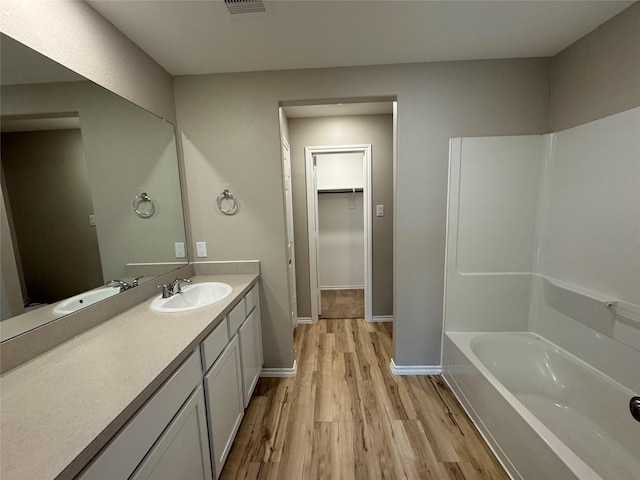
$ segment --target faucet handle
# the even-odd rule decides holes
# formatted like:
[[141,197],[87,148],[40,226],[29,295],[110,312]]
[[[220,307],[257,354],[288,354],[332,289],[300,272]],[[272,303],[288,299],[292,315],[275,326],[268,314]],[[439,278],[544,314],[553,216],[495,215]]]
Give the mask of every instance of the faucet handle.
[[170,286],[165,284],[161,285],[157,285],[157,288],[162,288],[162,298],[169,298],[171,295],[170,290]]
[[138,276],[140,277],[135,278],[131,284],[131,287],[134,287],[139,286],[139,282],[137,282],[145,276]]

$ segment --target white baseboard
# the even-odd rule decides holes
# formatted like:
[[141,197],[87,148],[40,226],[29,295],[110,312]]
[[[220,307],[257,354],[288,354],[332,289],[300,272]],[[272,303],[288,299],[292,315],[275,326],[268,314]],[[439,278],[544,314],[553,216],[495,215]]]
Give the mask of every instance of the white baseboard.
[[297,317],[297,324],[311,324],[316,323],[312,321],[311,317]]
[[422,365],[404,366],[400,366],[396,365],[393,358],[392,358],[390,362],[390,368],[392,373],[396,375],[438,375],[442,373],[442,367],[439,365]]
[[[374,316],[369,321],[370,323],[381,322],[393,322],[395,317],[391,316]],[[313,324],[317,322],[312,321],[311,317],[297,317],[297,324]]]
[[263,377],[278,377],[276,378],[292,377],[296,376],[297,370],[297,362],[295,359],[292,368],[263,368],[260,376]]

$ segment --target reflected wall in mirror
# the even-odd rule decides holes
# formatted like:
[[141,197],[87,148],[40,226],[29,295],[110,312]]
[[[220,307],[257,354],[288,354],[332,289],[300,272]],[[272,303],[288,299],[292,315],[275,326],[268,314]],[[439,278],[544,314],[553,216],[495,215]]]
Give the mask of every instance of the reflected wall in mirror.
[[[119,292],[120,287],[104,287],[109,280],[118,279],[131,284],[138,276],[143,282],[186,264],[187,258],[176,258],[176,243],[185,243],[185,232],[174,129],[172,125],[2,34],[0,38],[2,135],[1,256],[2,265],[0,338],[4,340]],[[145,192],[156,207],[151,216],[138,215],[134,209],[149,213],[149,201],[133,202]]]

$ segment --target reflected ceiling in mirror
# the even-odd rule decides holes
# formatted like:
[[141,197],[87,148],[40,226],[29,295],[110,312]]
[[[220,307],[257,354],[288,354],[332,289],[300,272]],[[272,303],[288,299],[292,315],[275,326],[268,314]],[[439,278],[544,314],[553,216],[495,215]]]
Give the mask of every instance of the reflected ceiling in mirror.
[[177,244],[185,245],[185,231],[174,128],[171,124],[86,79],[6,36],[0,36],[2,136],[1,259],[2,263],[0,340],[7,339],[118,293],[121,287],[104,287],[111,279],[126,282],[125,288],[166,273],[187,263],[186,257],[176,258]]

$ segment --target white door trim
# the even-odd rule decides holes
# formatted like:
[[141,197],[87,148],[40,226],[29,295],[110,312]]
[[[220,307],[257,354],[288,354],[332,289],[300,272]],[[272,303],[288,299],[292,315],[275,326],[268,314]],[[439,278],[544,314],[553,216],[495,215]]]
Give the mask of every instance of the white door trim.
[[289,313],[293,331],[297,323],[297,302],[296,279],[295,252],[294,227],[293,214],[292,188],[291,175],[291,157],[290,146],[286,138],[282,136],[281,151],[283,170],[283,184],[285,196],[285,208],[287,272],[289,296]]
[[348,153],[362,152],[364,158],[363,165],[364,183],[363,195],[365,242],[364,248],[365,282],[365,320],[371,321],[372,315],[372,251],[371,186],[372,182],[371,175],[371,144],[358,144],[354,145],[326,146],[317,146],[305,147],[305,154],[307,197],[307,216],[309,251],[311,304],[311,323],[318,322],[319,312],[319,293],[317,255],[317,237],[318,223],[317,188],[315,174],[315,163],[314,158],[315,154]]

